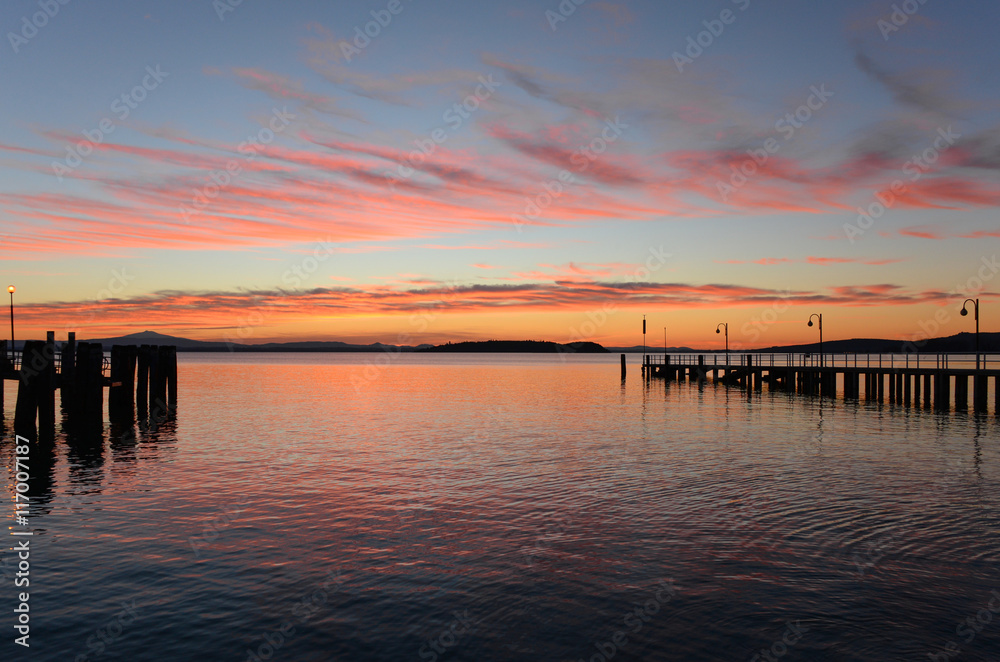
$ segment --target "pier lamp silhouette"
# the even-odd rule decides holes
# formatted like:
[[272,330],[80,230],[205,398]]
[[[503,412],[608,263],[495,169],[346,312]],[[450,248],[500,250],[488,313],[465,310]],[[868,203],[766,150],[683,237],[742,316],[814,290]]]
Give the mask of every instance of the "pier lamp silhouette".
[[976,359],[976,369],[980,369],[980,353],[979,330],[979,299],[965,299],[963,303],[963,307],[960,313],[963,316],[968,316],[968,311],[965,306],[970,302],[972,302],[974,306],[974,315],[976,327],[975,343]]
[[812,320],[813,316],[818,318],[819,339],[819,349],[821,356],[821,368],[824,364],[823,343],[823,319],[822,314],[814,314],[810,316],[807,326],[811,327],[814,325]]
[[11,336],[11,360],[13,364],[14,358],[14,332],[13,309],[13,294],[16,289],[14,285],[9,285],[7,289],[10,295],[10,314]]
[[726,365],[729,366],[729,355],[728,332],[728,323],[718,323],[716,331],[717,334],[721,333],[720,328],[724,328],[725,332],[725,341],[726,347],[725,351],[726,355]]

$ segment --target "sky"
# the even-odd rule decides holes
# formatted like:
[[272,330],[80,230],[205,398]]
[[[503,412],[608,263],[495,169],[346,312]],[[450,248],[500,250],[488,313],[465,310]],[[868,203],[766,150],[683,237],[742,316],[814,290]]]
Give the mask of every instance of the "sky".
[[92,339],[147,330],[198,339],[252,343],[306,340],[409,344],[497,338],[640,345],[645,314],[651,345],[723,348],[727,323],[731,349],[816,341],[810,315],[823,314],[824,338],[881,337],[913,340],[974,330],[972,318],[957,315],[966,297],[980,298],[982,330],[999,331],[1000,76],[999,5],[992,0],[816,3],[752,0],[613,2],[586,0],[486,3],[419,0],[324,1],[206,0],[149,1],[9,0],[0,7],[0,116],[0,273],[13,286],[17,338],[42,338],[46,329]]

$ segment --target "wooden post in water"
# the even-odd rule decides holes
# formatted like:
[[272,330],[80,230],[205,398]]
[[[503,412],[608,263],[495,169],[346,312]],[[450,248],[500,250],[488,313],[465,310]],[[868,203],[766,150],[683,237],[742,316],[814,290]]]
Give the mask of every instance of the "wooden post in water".
[[955,379],[955,406],[957,411],[968,411],[968,402],[969,380],[967,375],[956,374]]
[[153,379],[154,373],[151,369],[150,396],[151,400],[154,406],[160,410],[161,415],[166,415],[167,411],[167,397],[168,367],[170,351],[170,346],[158,346],[155,358],[151,356],[151,365],[156,365],[155,379]]
[[1000,375],[993,378],[993,415],[1000,417]]
[[928,409],[932,407],[933,387],[933,381],[931,373],[927,372],[924,376],[923,394],[924,408]]
[[176,346],[167,346],[167,364],[166,368],[167,388],[167,401],[170,408],[175,408],[177,403],[177,350]]
[[950,375],[945,372],[941,372],[935,375],[935,383],[934,405],[937,410],[946,410],[950,409]]
[[76,336],[76,332],[69,332],[67,341],[63,346],[62,353],[61,372],[59,380],[60,396],[61,409],[65,412],[70,412],[72,408],[72,404],[75,398],[76,351],[77,347]]
[[98,343],[80,342],[77,348],[76,362],[74,410],[75,424],[80,428],[90,432],[101,429],[103,425],[103,346]]
[[36,383],[38,379],[38,373],[30,368],[31,358],[37,350],[37,341],[24,341],[22,348],[22,355],[15,409],[14,429],[16,435],[20,435],[32,440],[37,440],[36,415],[38,407]]
[[150,346],[144,344],[139,347],[137,353],[137,372],[135,398],[136,402],[137,416],[143,418],[147,415],[148,409],[150,354]]
[[984,375],[977,374],[974,376],[973,391],[973,410],[978,413],[987,411],[988,377]]
[[108,391],[108,406],[110,422],[116,424],[120,422],[123,398],[122,399],[123,383],[122,379],[123,365],[123,354],[121,346],[115,345],[111,347],[110,368],[110,374],[111,384]]
[[87,401],[88,411],[87,418],[98,429],[103,427],[104,390],[103,385],[103,363],[104,359],[103,346],[99,343],[91,343],[91,351],[89,359],[88,397]]
[[134,421],[135,411],[135,395],[136,391],[135,382],[135,377],[138,348],[133,345],[125,346],[124,367],[123,376],[125,380],[123,397],[124,415],[128,422]]
[[623,352],[620,356],[621,368],[621,380],[624,381],[626,380],[626,356]]
[[845,397],[847,397],[848,389],[848,384],[850,384],[849,391],[850,395],[849,398],[857,400],[860,396],[860,376],[856,371],[849,374],[845,371]]
[[9,363],[7,349],[5,340],[0,340],[0,418],[3,418],[4,406],[4,384],[3,380],[8,370]]
[[160,378],[160,357],[159,346],[155,345],[150,345],[149,350],[149,409],[151,413],[156,407],[157,386]]

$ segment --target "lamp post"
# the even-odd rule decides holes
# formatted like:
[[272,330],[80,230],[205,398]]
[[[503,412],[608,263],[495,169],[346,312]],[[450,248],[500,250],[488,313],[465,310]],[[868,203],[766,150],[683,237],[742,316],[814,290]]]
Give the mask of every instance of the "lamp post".
[[979,299],[966,299],[963,303],[963,307],[960,313],[963,316],[967,316],[968,312],[965,306],[971,301],[974,305],[974,315],[976,327],[975,343],[976,359],[976,369],[979,370],[980,366],[980,354],[979,331]]
[[808,322],[808,326],[812,328],[813,324],[812,317],[818,317],[819,339],[819,349],[821,356],[821,363],[820,367],[823,367],[824,363],[823,346],[823,319],[822,314],[814,314],[810,316]]
[[646,317],[647,316],[643,315],[642,327],[643,337],[643,348],[642,355],[641,372],[644,376],[646,373]]
[[14,332],[13,309],[13,294],[16,290],[15,286],[11,285],[7,288],[10,295],[10,314],[11,336],[11,359],[12,365],[14,360]]
[[728,323],[719,323],[717,326],[716,333],[719,334],[720,332],[720,327],[725,329],[725,341],[726,365],[728,368],[729,362],[729,356],[728,333]]

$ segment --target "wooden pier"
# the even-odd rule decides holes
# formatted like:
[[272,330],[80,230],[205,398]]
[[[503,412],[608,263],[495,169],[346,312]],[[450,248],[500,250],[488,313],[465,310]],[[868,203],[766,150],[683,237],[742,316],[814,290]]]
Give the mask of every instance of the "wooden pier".
[[895,404],[908,407],[933,408],[940,411],[968,411],[971,405],[974,412],[989,413],[991,383],[993,395],[992,412],[1000,417],[1000,355],[912,354],[894,355],[838,354],[815,355],[746,353],[742,354],[698,354],[646,355],[642,365],[642,374],[646,380],[663,379],[670,381],[710,381],[741,387],[751,391],[761,391],[765,382],[769,389],[850,400]]
[[[112,346],[108,357],[100,343],[77,342],[73,332],[59,348],[50,330],[45,341],[26,340],[21,352],[11,352],[4,341],[0,341],[0,374],[3,380],[18,381],[13,425],[15,434],[34,440],[54,438],[56,417],[55,392],[59,391],[64,428],[76,432],[101,435],[104,428],[104,389],[108,388],[107,409],[111,425],[129,425],[135,422],[154,423],[169,416],[176,408],[177,392],[176,346]],[[4,412],[3,388],[0,388],[0,413]]]

